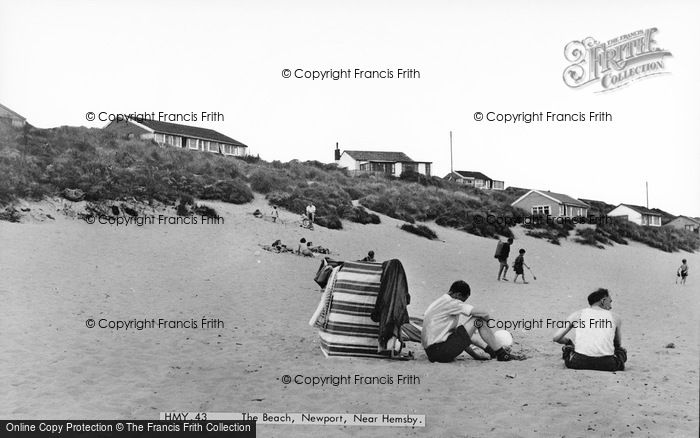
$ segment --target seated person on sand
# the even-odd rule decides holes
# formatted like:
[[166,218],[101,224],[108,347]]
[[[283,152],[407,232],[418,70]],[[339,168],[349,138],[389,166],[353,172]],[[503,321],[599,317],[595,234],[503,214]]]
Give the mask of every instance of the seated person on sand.
[[369,254],[360,261],[367,262],[375,262],[375,254],[373,250],[371,250],[367,253]]
[[311,241],[310,241],[308,242],[307,243],[307,249],[314,253],[325,254],[330,254],[330,250],[320,245],[316,246],[313,246]]
[[[421,337],[422,344],[428,358],[432,362],[451,362],[464,351],[476,359],[483,359],[469,348],[472,343],[476,344],[487,352],[491,358],[495,358],[499,361],[524,360],[524,358],[509,351],[501,346],[495,338],[492,330],[487,326],[486,321],[491,318],[486,311],[465,303],[470,295],[470,286],[465,282],[460,280],[453,283],[448,293],[443,295],[432,303],[425,312]],[[481,340],[477,339],[475,335],[478,330]]]
[[293,252],[293,250],[292,250],[285,245],[279,239],[274,241],[271,245],[261,245],[264,250],[272,252],[280,253],[289,252]]
[[301,238],[296,252],[297,255],[302,255],[308,257],[314,257],[314,256],[313,252],[309,249],[309,244],[312,242],[307,243],[305,238]]
[[262,212],[258,209],[257,209],[253,212],[253,216],[257,218],[262,218],[263,216]]
[[[620,371],[624,370],[627,357],[626,351],[621,345],[621,318],[616,314],[610,311],[612,300],[607,289],[600,288],[589,295],[588,300],[590,307],[572,313],[567,319],[566,326],[558,330],[552,340],[563,345],[563,359],[567,368],[606,371]],[[572,328],[575,329],[575,343],[565,336]]]
[[278,252],[293,252],[293,250],[289,248],[285,245],[278,238],[271,246]]

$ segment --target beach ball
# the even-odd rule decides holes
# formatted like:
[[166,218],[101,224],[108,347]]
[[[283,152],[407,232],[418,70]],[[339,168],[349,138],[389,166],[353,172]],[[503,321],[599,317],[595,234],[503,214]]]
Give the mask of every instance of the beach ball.
[[508,331],[504,330],[498,330],[494,332],[495,340],[503,347],[508,347],[512,346],[513,342],[513,338],[512,336]]

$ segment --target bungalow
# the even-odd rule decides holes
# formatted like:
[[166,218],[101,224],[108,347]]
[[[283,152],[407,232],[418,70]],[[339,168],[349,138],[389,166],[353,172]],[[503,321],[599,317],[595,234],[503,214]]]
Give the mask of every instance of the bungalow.
[[588,216],[589,205],[579,200],[564,194],[561,194],[548,191],[536,190],[530,190],[511,204],[514,207],[520,208],[534,215],[550,215],[553,217],[573,217]]
[[504,190],[504,181],[493,180],[480,172],[472,171],[454,171],[446,175],[443,179],[461,184],[483,189]]
[[368,151],[346,150],[341,153],[336,144],[335,157],[335,163],[340,167],[346,168],[355,174],[362,173],[370,173],[381,174],[398,177],[404,172],[411,171],[430,177],[432,162],[427,162],[415,161],[402,152]]
[[25,126],[26,122],[26,118],[25,118],[14,111],[5,106],[0,103],[0,121],[11,124],[11,126],[20,128]]
[[166,146],[211,152],[229,156],[247,156],[247,146],[231,138],[216,131],[209,129],[165,122],[140,119],[136,120],[130,119],[126,121],[112,121],[102,129],[115,132],[121,136],[131,138],[135,137],[153,140],[161,146]]
[[696,219],[681,215],[664,225],[665,226],[673,227],[679,229],[684,229],[696,233],[700,233],[700,221],[696,220]]
[[608,216],[615,217],[621,217],[629,221],[638,224],[636,225],[659,227],[662,225],[662,214],[642,206],[627,204],[620,204],[609,212],[607,214]]

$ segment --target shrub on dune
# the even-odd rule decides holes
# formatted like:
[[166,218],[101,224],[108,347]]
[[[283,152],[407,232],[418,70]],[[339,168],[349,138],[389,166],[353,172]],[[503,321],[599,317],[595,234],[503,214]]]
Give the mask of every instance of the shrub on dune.
[[415,225],[406,223],[401,226],[401,229],[410,233],[433,240],[437,239],[438,237],[436,233],[428,227],[424,225]]

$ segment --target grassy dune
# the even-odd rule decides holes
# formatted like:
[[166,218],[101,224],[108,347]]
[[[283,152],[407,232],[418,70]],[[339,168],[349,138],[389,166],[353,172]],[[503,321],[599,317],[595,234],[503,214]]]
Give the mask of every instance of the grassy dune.
[[[364,224],[378,224],[381,218],[367,209],[410,223],[430,222],[485,237],[512,237],[511,224],[484,220],[487,216],[505,218],[527,216],[526,212],[509,206],[522,193],[522,189],[487,191],[457,185],[435,177],[428,178],[414,173],[407,173],[398,178],[367,175],[352,177],[343,169],[316,161],[266,162],[251,156],[244,160],[208,153],[161,147],[151,141],[119,138],[114,132],[78,127],[39,129],[28,126],[22,131],[1,125],[0,133],[0,205],[11,205],[16,199],[40,199],[47,196],[59,196],[67,189],[80,190],[88,201],[101,202],[130,199],[149,203],[155,201],[171,205],[190,204],[192,199],[216,200],[243,205],[253,200],[253,192],[264,194],[270,203],[300,214],[310,201],[317,205],[317,224],[332,229],[342,229],[344,220]],[[641,227],[625,221],[614,221],[594,229],[578,230],[573,241],[602,248],[635,240],[667,252],[680,250],[693,251],[700,248],[700,240],[696,234],[674,229]],[[545,223],[526,226],[528,235],[558,244],[560,239],[567,239],[574,228],[570,226]],[[4,210],[0,219],[11,220],[15,212]]]

